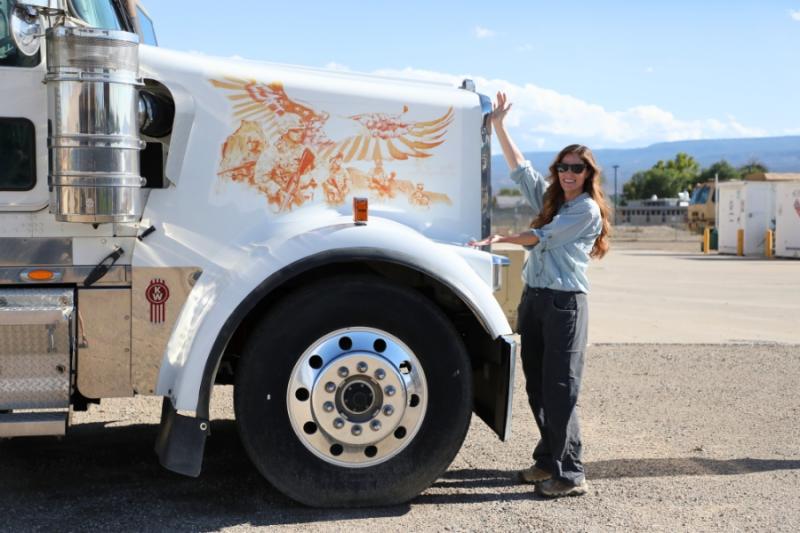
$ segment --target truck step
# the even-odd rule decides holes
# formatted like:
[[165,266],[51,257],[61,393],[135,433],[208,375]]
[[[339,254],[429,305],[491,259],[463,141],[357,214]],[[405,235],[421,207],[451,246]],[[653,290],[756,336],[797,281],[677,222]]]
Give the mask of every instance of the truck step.
[[44,412],[65,409],[69,407],[71,373],[73,356],[73,340],[75,308],[73,290],[63,288],[40,288],[0,287],[0,413],[4,410],[18,411],[22,410]]
[[0,438],[37,436],[64,436],[66,432],[67,420],[68,412],[26,412],[22,413],[0,413]]

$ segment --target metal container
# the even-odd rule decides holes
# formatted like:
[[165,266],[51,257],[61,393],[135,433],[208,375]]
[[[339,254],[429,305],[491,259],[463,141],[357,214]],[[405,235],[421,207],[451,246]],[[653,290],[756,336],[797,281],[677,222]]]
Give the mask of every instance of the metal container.
[[776,205],[775,246],[776,256],[783,257],[800,258],[800,181],[787,181],[776,184]]
[[717,222],[719,234],[719,252],[725,254],[738,254],[738,232],[743,231],[742,253],[746,256],[763,256],[765,251],[765,235],[767,230],[771,228],[774,217],[774,205],[775,183],[751,181],[730,181],[719,184],[718,192],[719,210],[719,218]]
[[76,28],[60,26],[47,30],[47,70],[50,164],[51,210],[60,221],[95,223],[136,221],[141,215],[143,204],[141,187],[145,181],[140,175],[139,152],[144,146],[138,131],[138,91],[141,83],[138,77],[138,37],[131,33],[91,28]]

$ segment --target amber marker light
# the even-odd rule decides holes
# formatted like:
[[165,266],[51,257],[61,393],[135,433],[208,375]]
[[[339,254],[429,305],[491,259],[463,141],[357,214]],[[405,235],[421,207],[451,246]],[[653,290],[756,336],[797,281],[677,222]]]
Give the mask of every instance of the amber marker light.
[[57,274],[53,271],[41,269],[37,269],[24,272],[20,275],[23,281],[52,281],[57,278]]
[[368,199],[363,197],[353,197],[353,211],[354,223],[358,225],[362,225],[367,223],[368,217]]

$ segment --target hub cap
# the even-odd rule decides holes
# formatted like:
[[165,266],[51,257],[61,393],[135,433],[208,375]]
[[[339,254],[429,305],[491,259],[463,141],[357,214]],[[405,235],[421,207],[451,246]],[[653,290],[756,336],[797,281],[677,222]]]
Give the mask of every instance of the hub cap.
[[424,417],[427,406],[427,384],[421,364],[411,350],[397,338],[385,332],[370,328],[348,328],[333,332],[313,343],[302,355],[291,373],[287,393],[287,406],[292,427],[300,441],[314,454],[327,462],[341,466],[358,468],[376,465],[389,459],[404,449],[413,439]]

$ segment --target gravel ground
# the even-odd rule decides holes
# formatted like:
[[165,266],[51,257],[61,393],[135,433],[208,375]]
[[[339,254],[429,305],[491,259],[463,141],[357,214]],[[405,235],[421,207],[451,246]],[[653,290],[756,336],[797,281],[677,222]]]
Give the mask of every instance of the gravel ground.
[[533,495],[532,487],[514,484],[514,470],[528,465],[536,431],[527,405],[520,371],[517,376],[512,440],[501,444],[478,419],[474,419],[464,447],[448,471],[434,486],[408,504],[389,508],[350,510],[320,510],[301,507],[279,494],[254,472],[240,447],[232,418],[231,387],[216,387],[213,405],[212,437],[208,440],[204,471],[199,479],[185,478],[160,469],[152,451],[160,402],[155,398],[108,400],[84,413],[76,413],[69,436],[63,442],[52,439],[18,439],[0,442],[0,496],[3,530],[240,530],[269,527],[323,530],[588,530],[737,530],[800,531],[800,398],[797,393],[800,370],[800,346],[771,344],[739,345],[638,345],[615,344],[590,346],[580,404],[590,495],[548,502]]

